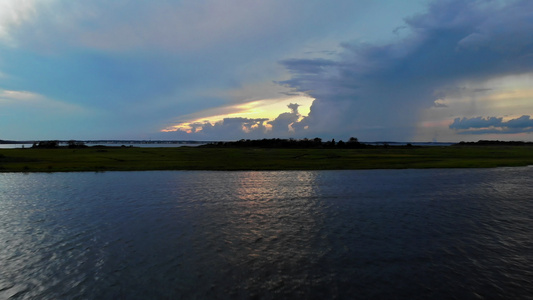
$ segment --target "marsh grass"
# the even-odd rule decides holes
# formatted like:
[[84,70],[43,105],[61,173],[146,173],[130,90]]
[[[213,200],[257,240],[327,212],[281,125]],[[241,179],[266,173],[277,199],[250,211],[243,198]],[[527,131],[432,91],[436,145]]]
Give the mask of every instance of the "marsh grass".
[[355,169],[393,169],[416,168],[470,168],[533,165],[533,146],[445,146],[443,147],[396,147],[361,149],[274,149],[252,148],[209,148],[187,147],[168,148],[94,147],[79,149],[0,149],[0,172],[62,172],[85,171],[123,171],[146,170],[332,170]]

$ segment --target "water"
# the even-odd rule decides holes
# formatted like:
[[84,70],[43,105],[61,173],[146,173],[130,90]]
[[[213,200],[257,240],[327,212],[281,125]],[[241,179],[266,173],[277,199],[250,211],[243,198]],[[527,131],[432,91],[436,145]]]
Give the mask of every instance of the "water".
[[32,144],[0,144],[0,149],[5,149],[22,148],[31,148],[32,146]]
[[[88,143],[86,145],[91,147],[93,146],[102,145],[112,147],[122,147],[120,146],[130,147],[157,148],[184,147],[196,147],[205,144],[199,143],[195,143],[191,144],[185,143],[130,143],[102,143],[98,144]],[[0,144],[0,149],[28,148],[32,148],[33,144]],[[66,146],[66,144],[61,144],[61,146]]]
[[356,298],[407,299],[491,299],[498,298],[521,299],[533,298],[533,168],[500,168],[496,169],[338,171],[298,172],[193,172],[187,171],[26,174],[0,174],[0,299],[352,299]]

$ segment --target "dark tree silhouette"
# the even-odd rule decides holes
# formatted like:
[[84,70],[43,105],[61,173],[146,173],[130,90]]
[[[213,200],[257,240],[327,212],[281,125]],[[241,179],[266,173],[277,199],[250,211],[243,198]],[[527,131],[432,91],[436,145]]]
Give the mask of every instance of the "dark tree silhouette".
[[34,142],[32,146],[32,148],[45,148],[49,149],[54,148],[58,148],[59,146],[59,141],[55,140],[50,140],[52,141],[44,141]]

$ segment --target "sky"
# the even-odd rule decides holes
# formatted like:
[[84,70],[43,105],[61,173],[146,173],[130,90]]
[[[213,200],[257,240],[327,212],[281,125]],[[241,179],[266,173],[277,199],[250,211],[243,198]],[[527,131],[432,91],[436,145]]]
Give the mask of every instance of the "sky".
[[315,138],[345,140],[356,136],[360,141],[439,142],[476,141],[482,139],[533,141],[533,0],[503,0],[341,0],[329,1],[307,0],[153,0],[78,1],[66,0],[0,0],[0,140],[89,139],[215,140],[278,138]]

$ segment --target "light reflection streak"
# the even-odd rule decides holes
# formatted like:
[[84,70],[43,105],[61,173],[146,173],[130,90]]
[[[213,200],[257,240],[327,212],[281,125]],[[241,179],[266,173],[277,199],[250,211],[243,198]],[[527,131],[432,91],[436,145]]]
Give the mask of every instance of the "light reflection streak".
[[[212,230],[216,230],[219,236],[217,244],[218,254],[228,263],[227,270],[220,270],[237,277],[236,270],[243,268],[243,272],[257,274],[252,278],[234,278],[244,282],[247,287],[259,286],[269,286],[279,284],[278,279],[287,277],[292,272],[315,266],[320,258],[325,247],[316,247],[321,243],[326,242],[320,234],[325,218],[325,205],[318,195],[318,188],[315,184],[317,172],[240,172],[231,174],[236,176],[234,188],[228,191],[228,195],[224,195],[220,201],[232,202],[231,206],[220,203],[211,207],[201,218],[225,219],[224,225]],[[302,280],[295,275],[285,280]]]

